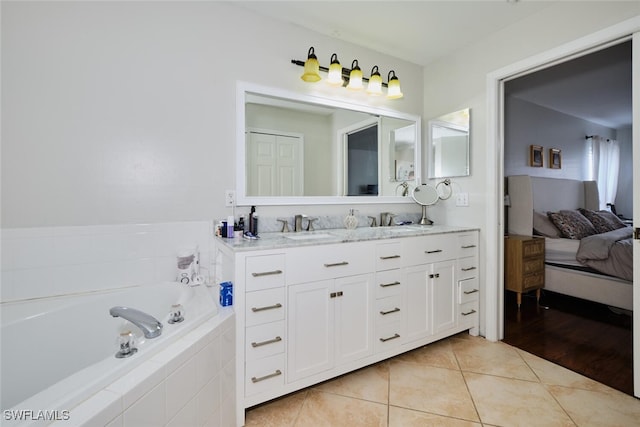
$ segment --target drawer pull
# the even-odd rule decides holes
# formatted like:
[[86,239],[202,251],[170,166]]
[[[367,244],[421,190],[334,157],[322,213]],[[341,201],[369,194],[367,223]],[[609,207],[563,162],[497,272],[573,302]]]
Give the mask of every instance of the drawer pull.
[[259,277],[271,275],[276,275],[284,273],[281,271],[283,270],[272,270],[274,271],[270,271],[253,273],[252,274],[253,277]]
[[400,338],[400,335],[396,333],[392,336],[387,338],[380,338],[378,339],[382,342],[387,342],[387,341],[395,339]]
[[473,266],[472,267],[462,268],[461,269],[461,270],[466,272],[467,271],[471,271],[476,269],[478,267]]
[[275,343],[282,341],[282,338],[279,336],[277,336],[273,339],[272,339],[260,342],[252,342],[251,344],[253,348],[254,348],[270,344]]
[[397,307],[393,309],[388,311],[380,311],[380,313],[381,315],[385,315],[397,312],[401,311],[400,310],[400,308],[397,308]]
[[463,249],[467,249],[474,248],[477,246],[475,245],[464,245],[460,247]]
[[337,292],[331,292],[330,294],[330,298],[340,297],[343,296],[343,291],[339,291]]
[[254,312],[258,312],[268,310],[281,308],[282,306],[282,304],[278,303],[275,304],[270,306],[260,307],[253,307],[251,310]]
[[465,312],[461,313],[464,316],[466,316],[476,313],[476,310],[472,309],[471,311],[464,313]]
[[327,267],[345,266],[349,264],[349,262],[345,261],[341,262],[335,263],[325,263],[324,266]]
[[262,377],[252,377],[251,380],[254,384],[255,383],[271,378],[281,375],[282,375],[282,372],[280,370],[276,370],[276,371],[270,374],[266,375]]
[[469,291],[464,291],[464,294],[467,295],[472,294],[480,291],[478,289],[474,289]]
[[384,288],[387,287],[394,286],[402,284],[401,283],[397,281],[394,282],[381,284],[379,286]]
[[425,251],[426,254],[430,254],[443,252],[444,251],[440,249],[436,249],[436,250]]
[[380,256],[380,259],[383,260],[396,259],[402,257],[399,255],[392,255],[390,256]]

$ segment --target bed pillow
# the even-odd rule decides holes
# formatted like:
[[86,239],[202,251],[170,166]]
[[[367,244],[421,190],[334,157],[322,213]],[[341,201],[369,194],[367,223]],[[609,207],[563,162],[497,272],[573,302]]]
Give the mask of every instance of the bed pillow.
[[533,229],[536,234],[541,236],[553,238],[557,238],[561,237],[561,234],[557,227],[553,223],[546,214],[534,210],[533,215]]
[[597,234],[593,224],[577,210],[562,210],[558,212],[548,212],[547,214],[549,218],[560,231],[562,237],[578,240],[591,235]]
[[626,226],[616,215],[611,212],[606,210],[594,211],[580,208],[579,211],[583,215],[592,223],[595,229],[598,234],[626,227]]

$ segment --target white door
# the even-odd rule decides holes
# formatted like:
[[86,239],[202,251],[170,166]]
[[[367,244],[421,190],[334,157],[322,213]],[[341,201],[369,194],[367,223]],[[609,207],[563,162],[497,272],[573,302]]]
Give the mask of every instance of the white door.
[[[634,395],[640,398],[640,197],[638,197],[640,186],[640,74],[636,70],[632,75],[632,81],[633,103],[632,107],[633,113],[632,145],[633,149],[633,186],[634,190],[633,207],[634,240],[633,244],[634,292],[633,338],[634,376]],[[632,43],[633,47],[632,60],[632,65],[635,70],[640,69],[640,33],[634,33]]]
[[288,358],[287,381],[291,382],[332,368],[334,364],[334,316],[335,298],[330,297],[334,287],[333,280],[322,281],[290,286],[288,290],[288,332],[287,336],[288,344]]
[[248,132],[247,137],[247,196],[302,196],[304,189],[303,160],[303,142],[302,137],[258,132]]
[[335,300],[336,328],[336,364],[340,364],[373,354],[373,321],[372,317],[373,311],[373,274],[362,275],[337,279],[335,285],[336,296]]
[[455,327],[457,317],[456,310],[457,305],[456,290],[456,286],[454,277],[455,265],[455,261],[447,261],[435,264],[432,273],[430,273],[430,280],[432,283],[432,290],[433,294],[432,298],[433,316],[434,334]]
[[431,314],[429,310],[430,302],[429,281],[428,276],[432,271],[432,265],[421,265],[406,269],[403,274],[403,282],[406,286],[406,342],[413,341],[425,337],[430,334],[431,322]]

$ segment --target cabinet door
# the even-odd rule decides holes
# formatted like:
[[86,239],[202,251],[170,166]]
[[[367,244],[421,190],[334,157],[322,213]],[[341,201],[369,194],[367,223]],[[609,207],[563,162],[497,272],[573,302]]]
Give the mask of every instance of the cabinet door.
[[433,298],[433,317],[434,333],[439,333],[455,326],[457,321],[456,306],[457,308],[457,299],[456,297],[457,291],[454,274],[455,270],[455,261],[445,261],[433,265],[432,273],[429,274],[429,278],[432,282]]
[[410,267],[405,269],[403,275],[403,285],[405,286],[406,300],[406,341],[411,341],[419,339],[429,335],[431,330],[430,295],[429,288],[430,284],[428,276],[431,272],[431,265],[418,265],[420,266]]
[[288,289],[288,316],[287,320],[288,330],[288,358],[287,381],[290,382],[330,369],[334,363],[334,316],[335,298],[330,297],[334,290],[334,280],[327,280],[291,286]]
[[373,354],[373,305],[374,301],[373,274],[369,274],[344,278],[336,279],[335,286],[336,295],[335,299],[336,331],[335,335],[336,341],[336,365],[357,359]]

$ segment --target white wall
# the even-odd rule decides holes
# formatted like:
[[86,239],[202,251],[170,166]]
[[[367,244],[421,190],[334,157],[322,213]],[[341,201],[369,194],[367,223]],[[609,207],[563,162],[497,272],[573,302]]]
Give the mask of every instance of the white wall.
[[[323,64],[335,51],[344,62],[357,57],[362,68],[396,69],[406,95],[401,101],[373,100],[380,106],[418,115],[423,111],[422,67],[287,24],[263,18],[234,4],[218,2],[2,2],[2,228],[161,222],[203,220],[226,217],[232,211],[224,206],[224,190],[235,188],[235,132],[236,80],[240,80],[306,93],[330,94],[326,87],[310,85],[299,79],[302,69],[290,63],[291,59],[304,59],[311,45]],[[259,213],[270,216],[291,213],[291,207],[263,207]],[[304,213],[344,212],[344,207],[315,207]],[[363,95],[343,94],[344,99],[354,103],[372,102]],[[418,210],[414,203],[393,210]],[[362,208],[378,213],[379,207]]]
[[[587,153],[586,135],[599,135],[606,138],[616,139],[616,130],[603,126],[556,111],[513,97],[507,97],[505,105],[504,175],[525,175],[582,180],[589,179],[586,159]],[[529,167],[529,145],[538,145],[543,147],[543,167]],[[561,169],[550,169],[549,148],[561,149]]]

